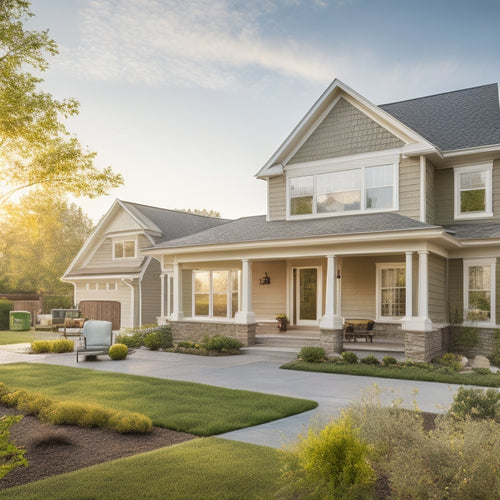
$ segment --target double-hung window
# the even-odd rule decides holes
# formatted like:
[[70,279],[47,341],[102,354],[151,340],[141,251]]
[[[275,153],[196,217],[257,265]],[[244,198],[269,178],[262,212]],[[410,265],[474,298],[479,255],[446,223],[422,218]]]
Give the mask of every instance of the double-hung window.
[[404,264],[394,263],[377,264],[377,315],[379,319],[397,319],[405,316],[406,312],[406,268]]
[[220,270],[212,271],[193,271],[193,316],[198,317],[203,316],[217,318],[230,318],[234,316],[238,309],[238,271]]
[[387,164],[389,165],[366,166],[304,176],[289,176],[289,203],[288,210],[291,217],[310,215],[316,215],[321,216],[389,210],[396,210],[398,205],[397,172],[397,164]]
[[483,217],[488,217],[492,216],[492,163],[483,164],[454,168],[455,197],[454,204],[455,219],[459,219]]
[[464,260],[464,318],[466,322],[476,322],[486,324],[495,324],[495,278],[496,259],[482,259],[480,260]]
[[114,241],[113,246],[113,255],[114,259],[118,259],[135,258],[136,256],[136,240],[121,240],[119,241]]

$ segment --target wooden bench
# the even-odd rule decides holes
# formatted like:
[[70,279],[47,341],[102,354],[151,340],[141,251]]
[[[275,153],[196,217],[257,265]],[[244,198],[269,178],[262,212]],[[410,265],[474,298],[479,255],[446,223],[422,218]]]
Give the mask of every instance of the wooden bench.
[[[65,318],[63,323],[52,325],[53,332],[59,332],[59,329],[64,329],[62,334],[66,339],[68,335],[69,336],[80,336],[83,327],[85,322],[85,318]],[[78,329],[78,332],[69,332],[68,329]]]
[[374,337],[373,327],[374,323],[373,320],[346,320],[343,331],[344,331],[344,341],[352,341],[356,343],[358,339],[363,339],[364,337],[366,344],[369,340],[373,344],[373,335]]

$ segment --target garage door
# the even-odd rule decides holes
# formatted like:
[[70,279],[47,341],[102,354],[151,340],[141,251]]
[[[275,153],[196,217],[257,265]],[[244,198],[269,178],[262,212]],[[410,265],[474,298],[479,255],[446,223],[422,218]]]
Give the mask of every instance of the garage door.
[[79,308],[83,315],[89,319],[111,321],[113,330],[119,330],[121,325],[120,323],[121,303],[116,301],[80,301]]

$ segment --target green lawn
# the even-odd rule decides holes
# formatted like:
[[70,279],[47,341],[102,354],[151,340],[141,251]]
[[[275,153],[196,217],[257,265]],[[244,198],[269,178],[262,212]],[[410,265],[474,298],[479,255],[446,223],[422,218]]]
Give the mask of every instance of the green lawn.
[[322,363],[312,363],[298,360],[282,365],[281,368],[286,369],[304,371],[330,373],[398,379],[437,382],[451,384],[483,386],[486,387],[500,387],[500,373],[486,375],[475,373],[441,372],[437,370],[431,370],[415,367],[391,367],[367,365],[362,363],[354,364],[338,364],[326,362]]
[[154,499],[167,498],[172,500],[179,499],[257,499],[272,498],[275,491],[279,488],[281,457],[284,452],[266,447],[214,438],[205,438],[94,466],[88,468],[2,491],[1,495],[2,499],[86,499]]
[[218,434],[255,425],[282,418],[315,408],[318,404],[313,401],[246,391],[226,389],[207,385],[84,369],[32,363],[14,363],[0,366],[0,381],[10,388],[22,388],[57,398],[98,404],[112,408],[139,412],[151,418],[154,425],[204,436]]
[[51,332],[37,331],[32,330],[28,331],[0,331],[0,345],[12,344],[21,343],[32,342],[38,340],[52,339],[56,338],[60,338],[60,335],[55,334]]

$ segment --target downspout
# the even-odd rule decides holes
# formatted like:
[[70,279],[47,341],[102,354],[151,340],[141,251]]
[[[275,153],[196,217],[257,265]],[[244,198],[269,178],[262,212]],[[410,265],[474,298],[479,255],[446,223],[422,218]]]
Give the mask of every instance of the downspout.
[[426,211],[426,168],[426,161],[425,156],[421,155],[420,158],[420,222],[426,223],[427,216]]

